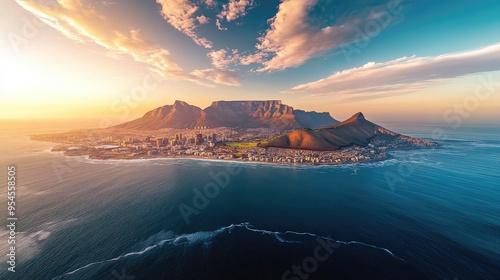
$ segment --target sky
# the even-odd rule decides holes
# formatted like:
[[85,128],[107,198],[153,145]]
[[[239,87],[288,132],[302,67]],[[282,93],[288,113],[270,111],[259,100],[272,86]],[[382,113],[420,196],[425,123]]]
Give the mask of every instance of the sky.
[[361,110],[371,120],[424,121],[438,123],[466,122],[471,123],[500,123],[500,2],[496,0],[412,0],[267,0],[44,0],[5,0],[0,5],[0,119],[59,118],[106,118],[106,124],[116,124],[141,116],[148,110],[181,100],[205,109],[213,100],[281,100],[286,104],[299,109],[329,112],[334,118],[342,120]]

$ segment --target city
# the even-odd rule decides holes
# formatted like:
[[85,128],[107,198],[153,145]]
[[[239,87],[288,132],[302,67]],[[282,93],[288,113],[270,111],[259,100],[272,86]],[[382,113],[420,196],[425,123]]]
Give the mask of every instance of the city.
[[388,151],[396,149],[416,148],[434,146],[435,144],[426,140],[400,135],[395,140],[389,141],[374,139],[366,147],[353,145],[338,150],[324,151],[277,148],[262,148],[258,145],[268,139],[281,135],[283,131],[276,130],[269,128],[259,128],[240,130],[229,128],[211,128],[202,127],[195,129],[165,129],[154,131],[136,131],[116,129],[104,129],[80,130],[57,134],[33,135],[30,139],[58,143],[51,151],[56,152],[62,152],[68,156],[87,156],[91,159],[117,159],[182,158],[194,158],[282,164],[326,164],[330,165],[361,162],[379,161],[390,158]]

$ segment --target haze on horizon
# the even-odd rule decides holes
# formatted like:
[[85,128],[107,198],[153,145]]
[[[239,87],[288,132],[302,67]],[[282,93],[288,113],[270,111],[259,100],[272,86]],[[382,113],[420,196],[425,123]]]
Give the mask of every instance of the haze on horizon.
[[181,100],[205,109],[213,100],[281,100],[286,104],[299,109],[329,112],[334,118],[342,120],[360,111],[374,120],[414,120],[440,122],[461,114],[466,123],[498,123],[500,119],[500,63],[500,3],[494,0],[472,1],[454,1],[364,0],[348,1],[306,0],[263,1],[251,0],[177,0],[118,1],[98,0],[16,0],[3,2],[0,11],[1,52],[0,77],[0,119],[107,118],[116,124],[141,116],[148,110]]

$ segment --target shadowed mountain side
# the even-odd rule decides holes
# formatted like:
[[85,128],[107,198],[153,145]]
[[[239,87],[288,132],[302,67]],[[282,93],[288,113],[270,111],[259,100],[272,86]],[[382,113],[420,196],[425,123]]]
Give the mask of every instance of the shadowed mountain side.
[[339,122],[331,117],[329,113],[325,112],[307,112],[302,110],[293,110],[293,115],[300,127],[314,129],[332,125]]
[[325,151],[332,150],[337,150],[341,148],[353,145],[366,146],[375,138],[387,140],[394,139],[400,135],[371,122],[365,119],[362,113],[358,113],[347,120],[334,125],[313,130],[309,129],[305,129],[297,130],[262,143],[259,146],[264,148],[269,147],[297,149]]

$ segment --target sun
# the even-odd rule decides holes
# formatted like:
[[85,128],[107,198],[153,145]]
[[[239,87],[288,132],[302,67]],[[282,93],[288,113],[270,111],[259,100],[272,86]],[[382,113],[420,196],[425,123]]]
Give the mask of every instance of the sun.
[[2,91],[2,95],[7,94],[14,94],[21,90],[31,88],[42,83],[43,79],[42,72],[32,68],[34,66],[27,64],[21,60],[13,60],[8,58],[4,58],[1,63],[0,68],[0,88]]

